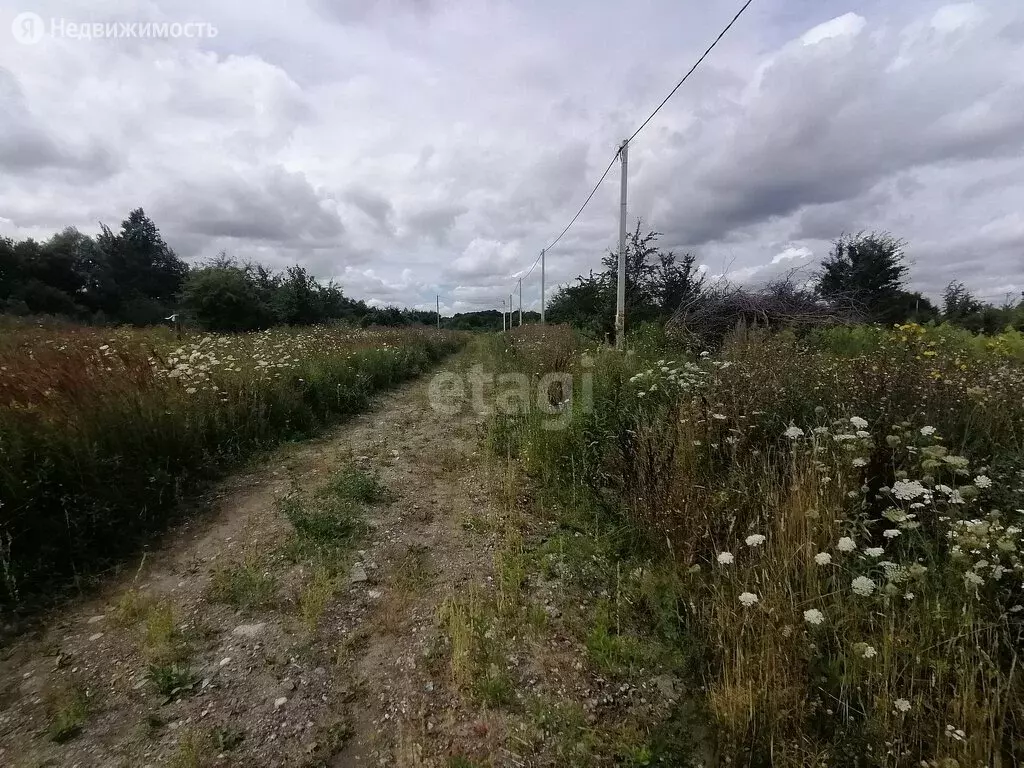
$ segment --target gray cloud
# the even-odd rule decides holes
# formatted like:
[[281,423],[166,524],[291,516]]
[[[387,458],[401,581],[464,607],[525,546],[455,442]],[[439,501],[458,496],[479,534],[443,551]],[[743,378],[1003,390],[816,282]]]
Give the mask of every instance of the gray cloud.
[[[201,260],[221,249],[279,267],[298,261],[323,278],[339,278],[349,294],[381,302],[428,306],[440,292],[444,308],[498,302],[572,216],[620,142],[642,120],[728,19],[730,8],[653,0],[622,14],[621,4],[598,0],[583,7],[507,0],[389,0],[240,5],[235,0],[153,0],[142,7],[127,0],[112,0],[88,12],[89,20],[204,20],[218,25],[214,39],[160,41],[44,40],[35,46],[0,44],[0,235],[41,237],[70,223],[88,232],[142,204],[181,254]],[[1020,283],[1024,240],[1024,7],[992,0],[944,5],[941,0],[910,0],[906,3],[766,0],[754,5],[703,66],[630,147],[630,216],[662,232],[667,248],[696,250],[709,268],[756,281],[794,262],[783,253],[813,263],[843,231],[886,229],[907,240],[914,287],[935,294],[955,276],[982,293],[1006,291]],[[585,274],[617,240],[619,167],[615,167],[585,213],[548,258],[548,286]],[[86,20],[77,2],[44,0],[40,14]],[[540,298],[536,271],[523,287],[528,307]],[[0,34],[6,34],[15,9],[0,8]]]

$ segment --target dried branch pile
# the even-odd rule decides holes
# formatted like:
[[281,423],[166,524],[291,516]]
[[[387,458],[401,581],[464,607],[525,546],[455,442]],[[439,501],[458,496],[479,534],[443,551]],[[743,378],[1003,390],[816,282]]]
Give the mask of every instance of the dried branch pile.
[[697,295],[682,304],[673,315],[668,324],[670,331],[690,337],[696,345],[711,349],[719,347],[726,336],[739,326],[777,329],[785,327],[806,328],[858,323],[864,316],[862,309],[852,297],[832,298],[826,303],[805,285],[795,278],[794,271],[762,286],[754,288],[736,285],[724,280],[707,287]]

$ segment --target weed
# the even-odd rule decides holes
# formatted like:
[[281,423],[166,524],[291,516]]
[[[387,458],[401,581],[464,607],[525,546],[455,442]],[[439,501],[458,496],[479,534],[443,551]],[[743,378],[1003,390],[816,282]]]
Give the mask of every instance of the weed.
[[143,653],[152,664],[167,665],[181,661],[189,655],[188,643],[177,628],[173,608],[167,600],[152,604],[145,617],[145,632],[143,642]]
[[119,626],[126,627],[135,625],[145,618],[155,603],[155,599],[149,594],[132,587],[125,591],[113,606],[113,619]]
[[270,607],[275,603],[277,592],[277,584],[275,578],[252,562],[243,564],[217,568],[212,575],[208,595],[212,600],[229,604],[242,611],[256,611]]
[[279,502],[279,508],[293,526],[293,535],[288,545],[288,554],[295,562],[312,562],[335,571],[344,564],[344,556],[366,531],[366,525],[358,508],[351,500],[337,496],[314,498],[295,493]]
[[212,734],[219,752],[227,752],[236,749],[245,740],[245,731],[231,726],[222,726],[214,729]]
[[148,669],[147,678],[157,693],[169,698],[175,697],[184,691],[191,690],[197,681],[192,671],[186,664],[151,664]]
[[367,504],[387,503],[396,500],[396,496],[381,483],[378,477],[354,466],[348,465],[334,474],[330,482],[317,492],[319,496],[333,496],[353,502]]
[[49,738],[56,743],[63,743],[70,740],[79,735],[90,711],[90,703],[88,695],[84,688],[75,685],[50,692],[48,696],[47,707],[49,714],[49,724],[47,730]]
[[314,567],[312,577],[304,584],[299,596],[298,603],[300,614],[307,631],[311,633],[315,632],[330,600],[334,594],[337,586],[335,577],[326,568]]
[[170,768],[208,768],[216,762],[218,753],[216,740],[209,730],[192,729],[183,733],[179,741],[177,749],[171,757],[169,763]]

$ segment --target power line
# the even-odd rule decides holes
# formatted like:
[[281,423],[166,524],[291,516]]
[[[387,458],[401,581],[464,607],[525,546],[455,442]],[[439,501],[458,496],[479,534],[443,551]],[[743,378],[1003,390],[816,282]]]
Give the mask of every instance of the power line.
[[[643,130],[697,69],[753,2],[753,0],[746,0],[734,16],[677,84],[647,118],[630,136],[626,141],[627,146]],[[580,208],[561,232],[544,250],[549,251],[553,249],[580,217],[606,178],[622,151],[621,146],[613,156],[608,165]],[[537,265],[542,260],[540,255],[527,272],[519,279],[519,283],[530,276]]]
[[648,124],[657,114],[701,64],[751,4],[753,0],[747,0],[732,19],[679,82],[651,114],[629,138],[626,142],[631,142]]
[[551,250],[562,238],[576,221],[594,196],[614,164],[619,155],[618,150],[611,160],[595,186],[576,214],[565,228],[545,250]]

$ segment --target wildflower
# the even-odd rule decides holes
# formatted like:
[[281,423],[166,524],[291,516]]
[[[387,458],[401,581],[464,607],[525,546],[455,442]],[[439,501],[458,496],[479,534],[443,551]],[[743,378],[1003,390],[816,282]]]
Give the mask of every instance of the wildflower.
[[727,417],[723,414],[718,413],[714,413],[713,415],[712,413],[712,418],[716,420],[726,420]]
[[982,489],[986,489],[992,486],[992,480],[988,477],[984,475],[979,475],[974,478],[974,484],[977,488]]
[[932,426],[924,426],[919,429],[921,435],[926,436],[932,436],[936,432],[936,428]]
[[870,433],[864,430],[857,430],[855,437],[863,439],[871,437]]
[[902,480],[898,480],[893,483],[892,490],[893,494],[897,499],[906,500],[912,500],[927,493],[927,489],[918,481]]
[[197,392],[197,388],[193,387],[190,387],[185,390],[187,394],[192,395],[190,394],[194,394]]
[[967,571],[964,575],[965,584],[969,586],[979,586],[984,584],[984,578],[972,571]]
[[760,534],[752,534],[745,539],[745,543],[751,547],[757,547],[764,543],[765,539],[765,536]]
[[947,736],[957,741],[965,741],[966,735],[964,730],[955,728],[952,724],[947,724],[945,732]]
[[857,457],[852,460],[852,466],[856,468],[861,468],[867,466],[868,462],[867,459],[861,457]]
[[880,557],[884,552],[884,548],[880,547],[871,547],[865,549],[865,554],[871,557],[876,558]]
[[876,648],[864,642],[859,642],[854,645],[854,650],[862,657],[867,659],[874,658],[877,654]]
[[822,566],[829,565],[832,561],[832,557],[830,553],[825,552],[821,552],[814,555],[814,560],[817,565]]
[[823,623],[825,619],[824,615],[819,609],[809,609],[804,612],[804,618],[807,623],[817,626]]
[[864,596],[869,596],[874,592],[876,585],[872,579],[864,576],[859,576],[852,580],[852,589],[857,595]]
[[742,604],[746,607],[750,607],[757,603],[759,599],[757,595],[753,593],[749,592],[744,592],[739,595],[739,599]]
[[908,601],[912,601],[915,597],[915,593],[909,591],[904,594],[904,599]]
[[784,436],[790,439],[794,440],[804,436],[804,431],[800,428],[795,426],[791,426],[784,432]]
[[733,553],[726,551],[719,553],[717,559],[720,564],[727,565],[734,563],[734,558]]
[[853,539],[849,537],[841,537],[838,541],[836,547],[839,551],[847,553],[856,550],[856,545]]
[[897,529],[888,529],[882,532],[885,538],[892,539],[897,537],[900,535],[900,531]]
[[850,423],[856,428],[862,430],[868,428],[868,423],[865,419],[855,416],[849,419]]
[[911,705],[909,701],[903,698],[899,698],[894,701],[894,707],[897,712],[901,713],[905,713],[911,709]]

